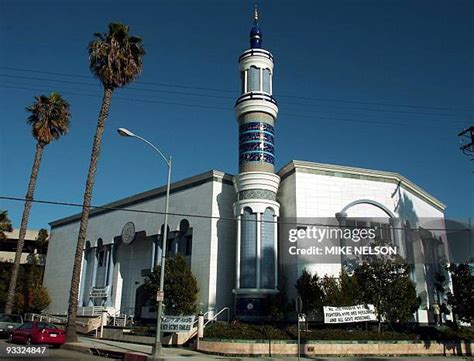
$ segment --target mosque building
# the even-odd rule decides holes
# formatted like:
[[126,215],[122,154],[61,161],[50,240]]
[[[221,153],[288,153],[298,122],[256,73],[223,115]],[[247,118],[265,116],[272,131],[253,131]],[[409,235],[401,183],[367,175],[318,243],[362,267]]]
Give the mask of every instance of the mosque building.
[[[273,94],[274,63],[272,54],[262,47],[262,33],[256,12],[250,34],[250,47],[239,56],[241,94],[234,105],[239,131],[239,173],[234,176],[214,169],[171,184],[170,193],[167,245],[167,257],[177,254],[183,255],[198,281],[200,305],[212,315],[228,306],[234,316],[241,319],[257,319],[266,315],[269,298],[284,291],[289,300],[296,296],[294,284],[304,269],[337,277],[344,264],[344,256],[317,257],[306,254],[290,254],[286,222],[301,231],[309,221],[347,225],[373,226],[405,256],[415,260],[411,275],[423,304],[414,317],[417,322],[428,322],[428,309],[436,302],[434,275],[439,270],[434,263],[425,264],[423,260],[429,254],[437,259],[444,258],[449,254],[445,237],[431,232],[406,232],[407,229],[419,229],[427,218],[440,229],[443,225],[445,205],[400,174],[383,171],[294,160],[275,172],[275,143],[278,106]],[[145,279],[160,262],[162,255],[163,214],[167,186],[162,186],[106,205],[91,211],[83,257],[79,299],[79,314],[94,306],[105,305],[110,314],[126,314],[138,319],[156,318],[156,312],[144,286]],[[54,314],[66,313],[80,217],[76,214],[50,223],[51,232],[44,276],[44,283],[52,300],[47,312]]]

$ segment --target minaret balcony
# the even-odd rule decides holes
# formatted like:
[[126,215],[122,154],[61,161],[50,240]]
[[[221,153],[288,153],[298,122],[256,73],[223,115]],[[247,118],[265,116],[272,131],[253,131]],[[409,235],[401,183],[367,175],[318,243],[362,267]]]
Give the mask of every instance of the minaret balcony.
[[267,93],[263,92],[250,92],[242,95],[238,98],[235,104],[235,107],[237,118],[244,114],[251,112],[261,112],[268,113],[276,119],[278,112],[278,106],[276,101],[272,96]]
[[245,58],[253,56],[257,56],[264,57],[270,59],[273,63],[273,56],[269,51],[262,49],[257,48],[253,48],[245,51],[241,54],[239,58],[239,62],[240,62]]

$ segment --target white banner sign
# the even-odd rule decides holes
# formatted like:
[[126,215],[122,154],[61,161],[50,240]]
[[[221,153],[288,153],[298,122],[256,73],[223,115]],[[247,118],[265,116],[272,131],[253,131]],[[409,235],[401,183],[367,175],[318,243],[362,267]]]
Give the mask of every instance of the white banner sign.
[[344,307],[334,307],[324,306],[324,323],[348,323],[355,322],[376,321],[375,307],[371,304],[366,305],[359,305]]
[[109,286],[104,286],[106,287],[92,287],[89,296],[91,298],[107,298],[109,293]]
[[195,316],[162,316],[161,331],[164,332],[187,332],[191,331],[195,320]]

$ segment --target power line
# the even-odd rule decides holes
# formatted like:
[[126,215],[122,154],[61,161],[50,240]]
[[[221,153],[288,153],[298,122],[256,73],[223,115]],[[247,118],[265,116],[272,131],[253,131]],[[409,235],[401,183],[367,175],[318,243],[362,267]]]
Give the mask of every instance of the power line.
[[[150,103],[154,103],[172,105],[177,105],[189,107],[203,108],[212,109],[226,110],[227,111],[233,109],[229,108],[219,107],[194,104],[190,104],[175,102],[168,102],[164,101],[150,100],[135,98],[127,98],[118,96],[114,96],[114,99],[130,101],[135,102]],[[21,87],[4,85],[0,85],[0,87],[5,88],[26,90],[30,90],[43,92],[47,91],[48,92],[54,91],[51,89],[47,90],[43,89],[26,87]],[[62,92],[65,94],[83,96],[98,98],[101,98],[101,96],[96,94],[87,94],[77,93],[66,91],[68,92]]]
[[[379,125],[385,126],[389,125],[404,126],[413,126],[414,123],[383,121],[375,121],[359,119],[330,117],[324,116],[317,117],[309,115],[288,113],[284,112],[285,115],[289,117],[295,117],[319,120],[324,120],[361,123]],[[209,109],[213,109],[229,111],[233,111],[235,109],[231,108],[195,104],[191,104],[178,102],[173,102],[153,100],[115,96],[114,99],[134,102],[149,103],[184,106],[189,107]],[[55,90],[50,89],[49,90],[36,88],[26,87],[12,86],[1,84],[0,88],[4,88],[36,91],[41,92],[50,92]],[[85,94],[66,91],[64,94],[101,98],[101,96],[97,94]],[[418,125],[424,125],[423,123]]]
[[[279,101],[278,104],[285,104],[291,106],[319,108],[325,108],[341,110],[352,110],[361,111],[382,112],[387,113],[410,114],[451,117],[456,117],[459,116],[453,113],[449,114],[443,113],[433,113],[410,111],[387,109],[361,108],[353,107],[340,107],[316,104],[293,102]],[[152,93],[158,93],[182,95],[221,99],[228,99],[235,100],[235,97],[210,94],[204,94],[154,89],[150,89],[138,87],[132,85],[124,89],[126,92],[135,91],[140,91]],[[88,83],[84,82],[67,80],[25,76],[6,74],[0,74],[1,77],[39,81],[44,81],[61,83],[66,84],[91,86],[97,88],[101,85],[97,83]],[[312,110],[313,112],[328,113],[320,110]],[[430,119],[433,121],[442,121],[444,120]],[[465,123],[460,121],[455,121],[463,124]]]
[[[334,228],[353,228],[356,226],[344,225],[336,225],[317,223],[307,223],[278,221],[260,220],[245,220],[241,219],[240,221],[258,223],[256,222],[284,225],[311,226]],[[120,207],[102,206],[91,205],[89,208],[93,209],[111,211],[120,211],[147,214],[165,215],[166,212]],[[184,213],[168,212],[168,216],[175,216],[193,218],[198,218],[222,220],[237,222],[238,220],[233,217],[228,217],[207,215]],[[34,203],[54,205],[82,208],[84,206],[79,203],[65,202],[30,199],[30,201]],[[423,230],[442,231],[452,230],[459,231],[472,231],[468,228],[464,229],[452,228],[428,228],[422,227]],[[0,196],[0,199],[14,201],[19,201],[24,202],[28,199],[19,197]],[[391,227],[391,229],[406,230],[408,228],[401,227]]]
[[[279,97],[300,99],[318,101],[332,102],[358,104],[384,106],[432,110],[447,111],[454,111],[469,112],[474,111],[474,108],[463,108],[441,107],[426,106],[389,103],[370,102],[355,100],[349,100],[333,98],[307,97],[309,96],[278,94]],[[176,84],[145,81],[138,80],[134,83],[141,84],[146,84],[159,86],[172,87],[187,89],[193,89],[231,93],[238,94],[238,91],[219,88],[214,88],[190,86]],[[76,74],[64,73],[45,71],[23,68],[8,67],[0,66],[0,69],[25,72],[63,76],[90,79],[94,79],[93,76],[80,75]]]
[[[205,97],[217,98],[226,99],[230,99],[234,100],[234,97],[205,94],[191,93],[187,93],[175,91],[165,90],[151,89],[135,87],[129,87],[125,90],[136,90],[155,93],[162,93],[173,94],[194,96]],[[53,79],[33,77],[28,77],[20,76],[5,74],[0,74],[0,76],[4,77],[8,77],[22,79],[35,80],[55,82],[71,84],[80,85],[84,85],[98,87],[98,84],[80,82],[64,80]]]

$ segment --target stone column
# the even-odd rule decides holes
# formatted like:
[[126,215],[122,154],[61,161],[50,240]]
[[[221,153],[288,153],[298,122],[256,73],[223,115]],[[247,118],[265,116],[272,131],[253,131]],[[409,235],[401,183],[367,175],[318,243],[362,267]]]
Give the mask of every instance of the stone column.
[[256,288],[259,289],[260,287],[261,282],[260,278],[261,270],[261,218],[262,214],[260,213],[256,213],[256,266]]
[[78,305],[81,307],[84,305],[84,290],[87,283],[87,264],[88,266],[87,258],[89,251],[90,250],[86,248],[83,252],[83,256],[81,269],[80,288]]
[[[96,279],[98,263],[98,259],[97,258],[98,254],[98,250],[97,246],[93,248],[91,248],[91,252],[92,250],[94,251],[90,253],[93,254],[92,259],[93,265],[92,278],[90,288],[91,288],[96,286]],[[94,304],[94,302],[89,298],[88,304],[89,306],[93,306]],[[90,292],[90,289],[88,290],[86,290],[86,292]]]
[[109,260],[108,271],[106,275],[107,278],[106,285],[109,286],[109,292],[107,297],[107,301],[106,305],[109,307],[112,306],[112,295],[113,295],[112,291],[114,287],[113,282],[114,262],[114,246],[115,245],[111,244],[108,251],[109,255]]

